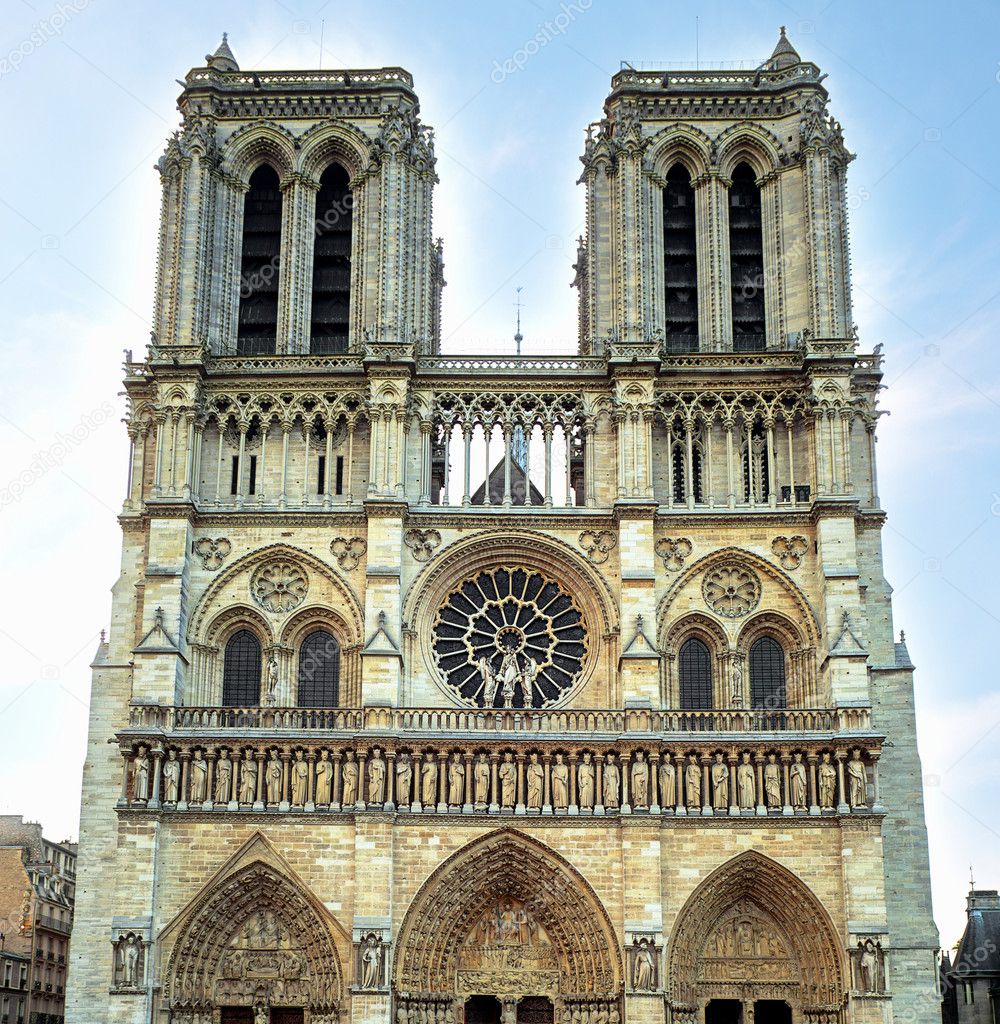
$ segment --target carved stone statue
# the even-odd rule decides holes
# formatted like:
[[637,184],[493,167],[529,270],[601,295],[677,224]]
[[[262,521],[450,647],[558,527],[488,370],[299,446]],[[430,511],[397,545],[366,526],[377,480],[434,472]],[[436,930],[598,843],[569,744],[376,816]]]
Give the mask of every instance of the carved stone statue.
[[228,755],[228,748],[222,748],[215,767],[214,801],[218,804],[229,803],[232,788],[232,762]]
[[190,766],[190,802],[195,803],[204,803],[207,798],[208,764],[200,748],[195,748]]
[[258,776],[258,769],[253,750],[248,748],[241,763],[240,772],[239,803],[252,804],[256,800]]
[[500,797],[500,803],[503,808],[513,808],[516,801],[516,793],[517,771],[510,752],[506,752],[499,769]]
[[711,767],[710,774],[712,786],[712,798],[713,808],[717,810],[725,809],[729,802],[729,773],[728,768],[724,761],[722,753],[716,753],[714,762]]
[[120,935],[115,945],[115,970],[114,979],[116,986],[128,989],[135,989],[141,986],[143,979],[142,963],[143,959],[143,948],[141,942],[133,932],[126,935]]
[[590,752],[584,752],[582,760],[577,769],[577,783],[579,808],[590,810],[594,807],[595,783],[594,766],[592,762]]
[[751,763],[751,754],[745,751],[742,756],[742,760],[737,769],[738,804],[741,809],[751,809],[755,806],[756,798],[756,784],[754,767]]
[[359,778],[359,766],[355,760],[353,751],[346,751],[345,760],[342,771],[342,798],[341,803],[344,808],[352,807],[357,803],[359,790],[358,786]]
[[790,780],[791,802],[792,806],[797,809],[804,809],[808,807],[806,766],[802,762],[802,753],[795,753],[793,763],[790,767]]
[[676,771],[669,755],[665,753],[659,767],[659,800],[662,807],[673,807],[676,803]]
[[333,766],[329,759],[328,751],[322,749],[315,767],[315,798],[314,802],[318,805],[329,805],[331,801]]
[[374,748],[371,758],[368,763],[368,805],[381,805],[385,804],[386,776],[386,763],[382,757],[380,748]]
[[637,991],[652,991],[655,987],[655,957],[649,940],[644,938],[640,940],[634,940],[632,980],[632,988]]
[[741,707],[743,702],[743,662],[742,655],[737,652],[732,656],[731,707]]
[[273,653],[268,659],[265,689],[265,705],[270,707],[275,705],[278,681],[279,669],[278,662]]
[[365,939],[361,954],[361,987],[365,989],[376,989],[380,987],[382,980],[382,971],[384,952],[382,941],[378,935],[372,933]]
[[150,764],[147,746],[139,745],[133,765],[133,799],[137,801],[149,801],[149,782]]
[[557,809],[567,809],[569,804],[569,769],[564,760],[564,755],[558,752],[551,770],[552,798],[553,807]]
[[411,801],[412,763],[408,754],[403,753],[398,756],[395,769],[396,779],[396,801],[398,805],[409,805]]
[[436,805],[437,801],[437,763],[433,754],[427,756],[421,767],[421,801],[424,807]]
[[525,666],[522,671],[520,678],[520,685],[522,696],[523,708],[531,708],[533,705],[533,695],[534,683],[538,673],[538,664],[530,655],[526,655],[525,660]]
[[635,755],[635,759],[632,765],[630,774],[632,806],[638,808],[647,808],[649,804],[649,766],[642,751],[638,751]]
[[476,810],[485,810],[488,803],[490,774],[489,763],[485,754],[480,754],[476,759],[473,768],[474,802]]
[[295,759],[291,767],[291,803],[296,806],[304,806],[308,799],[308,789],[309,767],[304,758],[303,750],[296,750]]
[[544,780],[544,771],[542,765],[538,763],[538,753],[530,753],[526,776],[527,782],[527,808],[533,810],[541,809]]
[[856,958],[858,978],[858,990],[865,994],[877,994],[885,991],[884,982],[884,954],[880,942],[869,937],[858,942]]
[[513,701],[516,685],[520,678],[521,674],[516,655],[512,650],[504,654],[499,672],[499,682],[501,686],[504,708],[509,709],[513,708]]
[[448,804],[453,807],[460,806],[464,803],[465,777],[465,767],[462,763],[460,752],[454,752],[448,768]]
[[478,667],[483,684],[484,707],[489,708],[494,707],[498,682],[497,678],[490,665],[488,658],[484,655],[479,658]]
[[771,809],[778,808],[782,805],[780,767],[776,762],[776,754],[768,754],[768,761],[764,768],[764,788],[766,800],[766,806]]
[[282,765],[277,748],[271,750],[271,756],[266,767],[265,780],[267,799],[267,804],[278,804],[282,798]]
[[168,752],[167,760],[163,766],[163,801],[167,803],[176,803],[178,799],[180,775],[180,764],[177,760],[177,751],[171,748]]
[[851,808],[863,808],[867,806],[867,777],[865,765],[861,758],[861,753],[859,749],[854,749],[851,758],[847,763],[847,770],[850,804]]
[[613,754],[608,754],[603,772],[603,803],[606,808],[618,808],[620,804],[620,771]]
[[837,774],[835,766],[831,762],[830,752],[824,752],[818,769],[820,805],[823,809],[833,809],[836,805],[836,796]]
[[685,769],[686,795],[686,803],[689,808],[695,808],[701,806],[701,792],[702,774],[696,755],[691,754],[688,759],[688,763]]

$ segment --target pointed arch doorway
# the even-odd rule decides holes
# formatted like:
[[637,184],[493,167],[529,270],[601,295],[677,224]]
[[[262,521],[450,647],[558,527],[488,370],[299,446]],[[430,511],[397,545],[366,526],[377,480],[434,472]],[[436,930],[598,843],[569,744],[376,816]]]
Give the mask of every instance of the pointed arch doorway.
[[582,876],[555,852],[533,838],[510,828],[477,839],[444,862],[421,887],[409,908],[398,938],[394,982],[397,1024],[553,1024],[568,1018],[596,1024],[621,1024],[622,970],[615,931],[600,901]]

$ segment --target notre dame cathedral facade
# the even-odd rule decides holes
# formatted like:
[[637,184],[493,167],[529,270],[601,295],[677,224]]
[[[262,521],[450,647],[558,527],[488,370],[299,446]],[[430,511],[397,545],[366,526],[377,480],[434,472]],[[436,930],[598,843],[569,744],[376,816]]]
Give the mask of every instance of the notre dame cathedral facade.
[[405,69],[242,72],[226,43],[185,78],[180,125],[159,163],[162,197],[153,339],[144,357],[125,362],[131,456],[111,629],[95,660],[67,1019],[76,1024],[880,1024],[936,1018],[935,949],[909,656],[893,630],[874,462],[882,358],[852,328],[845,148],[818,66],[802,60],[785,36],[756,71],[619,72],[584,146],[586,229],[577,257],[579,351],[559,357],[492,357],[439,352],[443,249],[432,233],[435,148]]

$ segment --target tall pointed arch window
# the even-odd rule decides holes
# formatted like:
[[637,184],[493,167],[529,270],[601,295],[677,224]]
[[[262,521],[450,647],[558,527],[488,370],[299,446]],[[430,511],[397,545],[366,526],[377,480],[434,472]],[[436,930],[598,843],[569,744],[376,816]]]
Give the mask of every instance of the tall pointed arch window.
[[705,710],[713,707],[711,659],[710,650],[703,641],[695,636],[685,641],[680,650],[678,661],[679,687],[679,705],[682,710]]
[[665,340],[668,352],[689,352],[698,350],[698,314],[696,236],[694,193],[689,172],[682,164],[676,163],[668,172],[663,197],[664,300],[665,312]]
[[787,705],[785,670],[785,655],[782,646],[773,638],[769,636],[759,637],[752,645],[749,654],[749,664],[751,703],[753,709],[771,711],[785,709]]
[[308,634],[301,644],[299,654],[297,703],[301,707],[337,707],[339,702],[340,644],[336,637],[325,630],[317,630]]
[[233,634],[226,644],[224,654],[222,706],[227,707],[251,707],[260,704],[262,665],[262,648],[259,640],[254,633],[246,629],[242,629]]
[[312,303],[311,314],[311,352],[319,354],[347,352],[350,318],[352,228],[353,195],[350,189],[348,171],[338,163],[333,163],[323,172],[316,198]]
[[763,351],[766,347],[762,224],[761,213],[761,195],[754,170],[744,161],[735,168],[729,192],[729,232],[732,302],[733,347],[735,351]]
[[244,202],[243,231],[239,291],[240,296],[237,343],[237,354],[266,354],[275,352],[277,331],[282,207],[282,199],[277,172],[269,164],[263,164],[252,173]]

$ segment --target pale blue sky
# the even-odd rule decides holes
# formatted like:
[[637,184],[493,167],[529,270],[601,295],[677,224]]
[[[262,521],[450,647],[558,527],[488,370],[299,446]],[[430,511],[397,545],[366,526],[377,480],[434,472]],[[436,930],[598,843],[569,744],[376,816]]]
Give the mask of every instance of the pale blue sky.
[[757,63],[769,54],[782,23],[802,55],[827,71],[833,110],[858,158],[849,171],[856,317],[865,347],[884,342],[887,370],[879,448],[888,576],[895,587],[895,617],[915,661],[937,915],[945,946],[959,937],[970,861],[981,886],[1000,886],[1000,710],[994,649],[1000,615],[997,330],[1000,260],[996,238],[1000,197],[1000,8],[990,2],[878,4],[842,0],[704,3],[565,1],[569,23],[512,75],[495,72],[561,11],[551,0],[493,3],[185,0],[140,4],[114,0],[4,0],[0,66],[0,121],[6,129],[0,195],[0,341],[3,357],[0,411],[0,524],[5,582],[0,612],[0,810],[40,819],[54,838],[76,833],[91,657],[108,616],[121,539],[115,517],[123,495],[127,455],[119,395],[121,349],[142,350],[149,329],[158,193],[153,164],[176,121],[177,80],[215,48],[224,29],[243,68],[315,68],[325,19],[323,67],[403,65],[414,74],[424,118],[437,132],[436,228],[446,245],[445,347],[452,352],[510,347],[513,287],[524,284],[526,350],[570,350],[576,333],[571,263],[582,222],[582,189],[576,186],[584,127],[597,117],[618,63],[694,63],[696,13],[701,61]]

